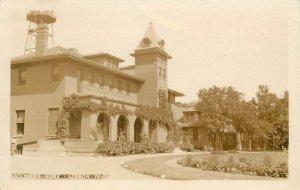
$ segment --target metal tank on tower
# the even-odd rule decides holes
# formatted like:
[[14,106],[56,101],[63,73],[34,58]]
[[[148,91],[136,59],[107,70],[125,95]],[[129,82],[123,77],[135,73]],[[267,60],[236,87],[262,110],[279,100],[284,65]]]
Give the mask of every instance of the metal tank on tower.
[[[29,24],[25,47],[24,54],[29,53],[33,53],[34,51],[37,56],[44,56],[48,48],[48,37],[52,38],[52,46],[54,47],[53,29],[53,25],[52,24],[56,22],[56,16],[55,18],[54,13],[55,12],[46,10],[44,11],[31,11],[27,14],[26,19],[30,22]],[[35,40],[35,44],[33,47],[32,45],[34,39]],[[50,33],[49,31],[49,26],[50,24],[51,29]]]

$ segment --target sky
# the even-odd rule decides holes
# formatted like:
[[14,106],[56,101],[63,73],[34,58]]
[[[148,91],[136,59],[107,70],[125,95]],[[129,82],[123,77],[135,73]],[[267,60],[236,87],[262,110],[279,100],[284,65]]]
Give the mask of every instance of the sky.
[[203,0],[194,1],[190,0],[160,1],[156,0],[144,1],[131,0],[115,1],[98,1],[94,0],[80,1],[39,1],[29,0],[25,2],[16,0],[8,1],[2,0],[0,6],[1,23],[2,33],[7,33],[8,37],[2,40],[8,44],[7,58],[23,55],[29,22],[26,19],[26,14],[31,10],[41,9],[46,10],[53,10],[57,18],[57,22],[53,25],[55,46],[59,45],[63,47],[78,49],[79,53],[86,54],[102,51],[119,57],[126,61],[121,66],[129,65],[134,63],[134,58],[128,55],[134,51],[145,32],[151,20],[160,38],[164,39],[166,43],[165,47],[167,52],[173,57],[168,63],[168,85],[171,89],[182,92],[186,95],[176,100],[183,102],[189,102],[197,100],[197,92],[203,88],[208,88],[214,85],[222,87],[227,86],[233,86],[237,90],[245,94],[246,100],[254,97],[260,84],[265,84],[269,86],[270,90],[280,96],[288,89],[288,69],[289,55],[288,49],[289,36],[288,23],[289,19],[288,6],[281,1],[257,1],[231,0],[227,1]]

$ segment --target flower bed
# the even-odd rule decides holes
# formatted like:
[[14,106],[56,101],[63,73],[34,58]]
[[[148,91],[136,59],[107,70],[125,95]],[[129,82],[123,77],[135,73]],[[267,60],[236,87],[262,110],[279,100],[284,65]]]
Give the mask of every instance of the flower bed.
[[145,154],[160,153],[164,153],[171,152],[175,149],[171,143],[163,143],[147,142],[141,143],[122,141],[116,141],[114,142],[107,142],[99,144],[96,150],[96,153],[102,154],[108,156],[119,156],[131,154]]
[[238,160],[230,156],[227,160],[222,159],[218,156],[213,155],[206,159],[202,159],[196,158],[190,155],[182,159],[178,160],[178,163],[184,166],[196,168],[206,171],[215,171],[229,173],[238,173],[251,175],[264,176],[277,177],[275,178],[281,177],[286,178],[288,175],[288,167],[286,163],[280,163],[276,166],[272,166],[272,161],[270,157],[265,157],[264,161],[250,162],[245,158],[241,158]]

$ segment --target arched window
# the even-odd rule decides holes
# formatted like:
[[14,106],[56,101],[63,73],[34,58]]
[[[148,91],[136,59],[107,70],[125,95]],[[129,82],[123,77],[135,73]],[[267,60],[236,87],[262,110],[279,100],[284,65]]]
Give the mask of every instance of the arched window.
[[148,38],[144,38],[142,41],[141,46],[144,47],[149,47],[151,43],[150,39]]

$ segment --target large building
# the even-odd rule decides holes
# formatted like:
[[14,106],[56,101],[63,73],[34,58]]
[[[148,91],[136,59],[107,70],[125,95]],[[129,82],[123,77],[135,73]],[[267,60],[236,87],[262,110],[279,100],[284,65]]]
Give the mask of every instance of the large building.
[[108,53],[100,52],[83,56],[75,48],[54,47],[48,49],[49,26],[57,20],[51,11],[31,11],[27,16],[27,20],[36,25],[35,29],[29,31],[35,33],[36,41],[34,51],[11,59],[11,138],[17,138],[23,143],[30,143],[42,139],[55,139],[57,135],[57,125],[62,108],[64,98],[75,94],[80,103],[91,102],[100,104],[104,97],[110,104],[130,110],[130,114],[121,114],[109,115],[102,112],[83,110],[78,114],[71,116],[69,120],[69,139],[91,139],[91,131],[100,125],[101,141],[115,141],[120,131],[124,131],[127,141],[140,141],[140,134],[143,133],[149,136],[153,141],[160,142],[166,141],[169,126],[156,122],[152,122],[137,116],[135,110],[143,105],[155,107],[160,107],[159,93],[167,95],[168,103],[172,105],[173,110],[177,111],[175,104],[175,97],[184,95],[176,91],[168,89],[168,60],[172,58],[165,49],[165,41],[159,38],[151,22],[145,34],[141,39],[136,49],[130,55],[136,59],[134,65],[119,67],[125,61]]

